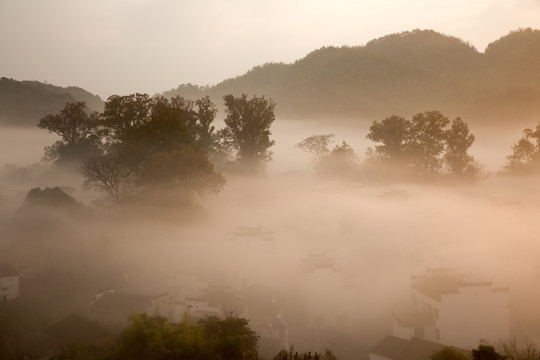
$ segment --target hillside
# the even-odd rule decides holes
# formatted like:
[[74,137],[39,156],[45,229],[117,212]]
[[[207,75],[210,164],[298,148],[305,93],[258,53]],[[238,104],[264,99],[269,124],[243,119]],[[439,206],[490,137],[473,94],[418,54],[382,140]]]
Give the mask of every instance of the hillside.
[[416,30],[389,35],[371,41],[363,46],[345,47],[324,47],[314,51],[292,64],[274,63],[255,67],[245,74],[210,87],[200,87],[188,84],[163,93],[167,96],[179,95],[193,99],[208,94],[219,104],[222,96],[229,93],[238,94],[243,93],[265,95],[274,99],[278,103],[277,111],[282,116],[300,117],[309,116],[382,117],[395,113],[405,115],[430,109],[438,109],[452,116],[467,116],[489,121],[506,121],[515,116],[535,116],[540,110],[540,30],[525,29],[513,32],[490,44],[482,54],[468,43],[458,38],[441,34],[431,30]]
[[0,125],[23,126],[35,126],[44,115],[52,113],[56,113],[63,108],[66,102],[85,101],[91,110],[102,111],[104,103],[99,96],[90,93],[78,87],[60,87],[35,81],[18,81],[2,77],[0,80]]

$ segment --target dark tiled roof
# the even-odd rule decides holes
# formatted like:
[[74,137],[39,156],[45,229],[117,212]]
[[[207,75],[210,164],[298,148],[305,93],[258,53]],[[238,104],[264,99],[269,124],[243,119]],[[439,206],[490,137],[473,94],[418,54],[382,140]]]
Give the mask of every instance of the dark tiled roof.
[[108,293],[110,292],[104,294],[91,305],[91,310],[100,311],[129,314],[134,313],[142,313],[146,311],[146,307],[151,304],[151,297],[144,295],[125,294],[119,293]]
[[491,285],[491,282],[481,282],[469,281],[455,275],[449,274],[441,273],[429,277],[414,284],[413,288],[427,296],[435,300],[440,301],[443,294],[458,293],[460,287],[471,286],[487,286]]
[[54,324],[44,331],[56,344],[63,346],[78,343],[85,343],[106,337],[111,336],[111,334],[103,329],[98,325],[75,314],[71,314]]
[[384,338],[372,348],[370,352],[376,354],[395,360],[398,359],[399,355],[408,344],[410,341],[403,339],[388,335]]
[[445,345],[414,337],[410,340],[407,340],[388,335],[371,349],[371,353],[383,356],[395,360],[429,360],[433,353],[445,347]]
[[7,277],[18,276],[19,274],[15,266],[12,265],[7,263],[1,263],[0,266],[0,277]]

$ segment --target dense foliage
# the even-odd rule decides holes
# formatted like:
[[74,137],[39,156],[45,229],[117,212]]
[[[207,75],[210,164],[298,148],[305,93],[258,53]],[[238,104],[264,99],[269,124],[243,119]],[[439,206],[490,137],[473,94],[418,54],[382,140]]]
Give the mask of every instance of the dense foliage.
[[540,122],[536,127],[534,131],[529,128],[524,129],[522,137],[511,148],[513,153],[506,157],[507,163],[504,168],[505,172],[516,174],[531,174],[540,172]]
[[[245,94],[240,97],[229,95],[224,97],[226,109],[225,127],[218,132],[213,125],[217,109],[208,96],[193,102],[182,97],[151,97],[146,94],[132,94],[125,96],[112,96],[106,101],[103,113],[89,112],[84,102],[67,103],[60,113],[43,117],[37,126],[60,135],[61,139],[45,150],[45,160],[53,160],[58,163],[67,162],[80,164],[85,186],[103,192],[114,203],[137,199],[161,198],[170,203],[187,203],[194,192],[201,195],[208,191],[219,193],[223,188],[226,179],[215,170],[214,166],[251,173],[262,172],[271,158],[270,147],[275,143],[270,138],[270,128],[275,118],[273,100],[255,96],[250,99]],[[234,152],[236,156],[236,162],[228,160]]]
[[125,359],[138,360],[164,360],[168,359],[185,360],[197,359],[202,360],[253,360],[257,359],[257,344],[258,338],[254,331],[249,328],[247,320],[233,315],[229,315],[222,319],[214,316],[207,317],[198,322],[191,322],[188,317],[179,323],[171,323],[162,317],[140,314],[131,316],[131,324],[120,335],[116,342],[110,343],[76,346],[64,350],[53,358],[57,360],[81,360],[85,359],[102,360],[121,360]]
[[374,121],[366,137],[377,143],[374,150],[369,150],[369,155],[373,163],[393,169],[397,172],[404,172],[409,175],[431,176],[441,174],[443,171],[455,177],[465,179],[472,179],[478,174],[479,168],[473,157],[468,154],[468,150],[474,141],[474,137],[469,131],[468,125],[459,118],[454,119],[449,128],[450,120],[439,111],[427,111],[413,116],[411,121],[396,115],[385,118],[382,122]]

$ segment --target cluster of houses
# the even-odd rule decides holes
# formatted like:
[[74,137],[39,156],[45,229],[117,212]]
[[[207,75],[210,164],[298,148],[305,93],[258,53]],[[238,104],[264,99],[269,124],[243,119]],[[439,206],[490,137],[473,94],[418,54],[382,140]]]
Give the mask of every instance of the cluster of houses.
[[[224,317],[231,313],[248,320],[251,328],[258,333],[261,352],[264,356],[272,356],[282,349],[288,349],[292,343],[289,338],[289,327],[280,305],[279,295],[264,284],[264,278],[249,273],[253,266],[271,271],[275,247],[273,234],[258,227],[242,227],[226,236],[229,261],[235,262],[235,256],[245,249],[255,264],[238,261],[245,267],[234,274],[236,280],[230,284],[218,283],[199,273],[179,272],[170,275],[161,291],[149,293],[140,289],[110,288],[97,292],[88,305],[90,322],[75,315],[70,315],[47,330],[50,338],[64,338],[68,328],[79,327],[86,337],[106,337],[128,325],[130,314],[137,313],[162,316],[172,322],[180,322],[186,319],[195,320],[210,316]],[[436,351],[448,345],[464,352],[476,347],[482,338],[493,343],[502,340],[509,340],[515,335],[511,330],[511,300],[509,287],[496,287],[491,280],[474,278],[473,274],[451,269],[428,269],[424,273],[410,277],[409,300],[392,311],[392,326],[388,334],[368,351],[370,360],[416,360],[427,359]],[[300,274],[298,287],[303,312],[307,321],[304,325],[311,333],[311,351],[324,351],[325,342],[315,336],[319,331],[331,329],[351,333],[362,319],[361,307],[362,297],[361,287],[345,275],[330,256],[323,254],[309,254],[299,261]],[[10,301],[19,297],[20,270],[8,263],[0,263],[0,303]],[[33,268],[22,265],[26,274],[32,274]],[[540,269],[537,281],[540,285]],[[536,299],[540,299],[539,289]],[[98,328],[90,323],[99,324]]]
[[491,343],[510,340],[510,295],[508,287],[497,287],[489,280],[475,278],[469,273],[460,273],[454,269],[429,269],[424,274],[411,277],[410,292],[410,301],[402,307],[393,311],[393,335],[388,335],[370,350],[370,360],[392,360],[429,359],[432,354],[446,346],[450,346],[465,353],[478,346],[481,340],[486,340]]
[[[255,281],[247,281],[246,277],[239,278],[231,284],[227,283],[216,284],[201,274],[189,272],[179,272],[168,276],[165,290],[154,293],[141,290],[128,292],[111,288],[99,291],[89,305],[90,318],[110,330],[117,331],[128,325],[130,315],[134,313],[143,313],[162,316],[172,322],[180,322],[186,319],[193,322],[208,316],[224,317],[230,314],[249,320],[250,327],[259,335],[259,343],[262,353],[271,356],[283,349],[289,349],[288,326],[283,316],[278,310],[275,298],[269,289]],[[273,236],[271,232],[263,231],[261,227],[241,227],[235,232],[228,235],[226,241],[235,243],[233,247],[246,248],[258,252],[268,253],[273,248]]]

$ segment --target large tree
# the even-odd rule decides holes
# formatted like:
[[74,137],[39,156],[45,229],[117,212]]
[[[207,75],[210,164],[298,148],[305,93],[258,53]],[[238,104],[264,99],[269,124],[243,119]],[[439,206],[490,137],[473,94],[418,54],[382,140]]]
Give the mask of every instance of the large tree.
[[446,134],[445,127],[449,124],[450,120],[439,111],[428,111],[414,115],[411,121],[410,134],[410,140],[409,147],[415,168],[422,174],[432,174],[436,173],[441,169],[442,163],[442,155],[445,149]]
[[459,118],[453,120],[451,128],[446,131],[446,150],[443,159],[451,174],[461,178],[468,178],[475,177],[479,170],[479,166],[475,162],[474,157],[468,154],[468,151],[475,139],[474,135],[470,133],[468,125]]
[[170,152],[162,152],[154,154],[150,160],[149,164],[143,170],[139,178],[139,183],[146,187],[153,188],[178,189],[188,192],[194,191],[202,195],[207,191],[211,191],[217,193],[221,191],[225,183],[225,178],[219,173],[215,172],[212,164],[208,159],[204,151],[200,149],[194,149],[190,147],[186,147],[181,150],[174,150]]
[[380,122],[374,121],[370,127],[369,132],[366,136],[368,139],[382,144],[375,147],[375,151],[377,155],[394,160],[403,160],[403,159],[407,152],[407,146],[410,140],[410,133],[411,121],[405,119],[397,115],[393,115],[386,118]]
[[102,129],[100,133],[105,139],[106,154],[84,162],[83,173],[86,179],[85,185],[103,192],[115,202],[121,202],[127,194],[132,194],[143,188],[147,194],[153,190],[168,191],[185,190],[189,193],[193,191],[203,193],[207,190],[219,192],[224,184],[224,178],[214,170],[208,159],[208,150],[202,142],[208,140],[206,136],[215,136],[211,125],[215,116],[215,107],[207,97],[196,102],[197,111],[192,101],[179,97],[168,99],[161,97],[152,98],[145,94],[134,94],[126,96],[112,96],[107,101],[101,119]]
[[126,164],[122,162],[120,158],[113,154],[108,154],[88,159],[82,164],[81,172],[85,178],[84,187],[91,189],[95,189],[105,194],[108,199],[115,203],[120,203],[129,191],[134,181],[136,174],[134,170]]
[[[475,139],[469,130],[468,125],[459,118],[454,119],[449,129],[450,120],[439,111],[427,111],[413,116],[411,120],[407,120],[399,116],[393,115],[380,122],[375,121],[370,128],[367,138],[380,144],[375,146],[375,152],[369,148],[370,166],[379,163],[386,165],[378,169],[391,174],[401,173],[402,169],[406,169],[406,174],[424,175],[433,175],[442,174],[444,170],[459,178],[475,178],[479,171],[479,166],[468,152]],[[387,165],[390,159],[390,166]]]
[[332,143],[334,135],[332,134],[323,134],[317,135],[310,136],[306,138],[297,144],[295,146],[303,151],[310,153],[315,156],[317,160],[319,160],[330,152],[329,145]]
[[59,114],[48,114],[40,120],[37,126],[59,135],[61,139],[51,146],[45,148],[45,154],[44,159],[51,161],[83,161],[88,158],[97,155],[101,153],[101,143],[98,134],[98,129],[99,117],[97,111],[90,114],[85,102],[74,102],[66,104]]
[[504,168],[507,171],[513,173],[534,173],[540,171],[540,122],[534,131],[529,128],[523,130],[523,134],[516,144],[511,147],[512,151],[512,154],[506,157],[507,163]]
[[239,97],[228,95],[224,96],[226,117],[225,120],[226,128],[224,128],[222,134],[225,139],[237,152],[237,160],[242,170],[251,173],[256,173],[262,171],[270,160],[272,154],[268,149],[276,143],[270,139],[271,132],[270,128],[275,118],[274,109],[276,104],[271,100],[264,99],[264,96],[260,97],[254,96],[250,99],[246,96],[248,95],[244,94]]

